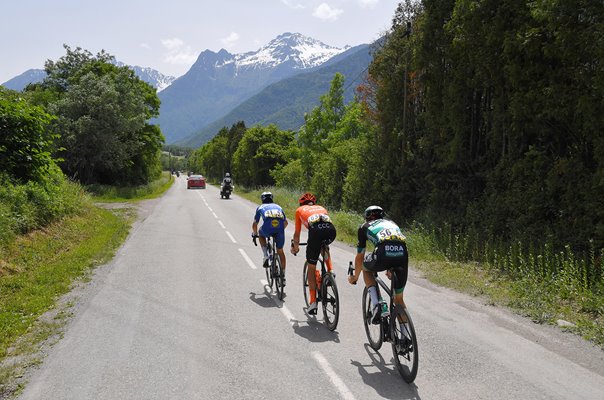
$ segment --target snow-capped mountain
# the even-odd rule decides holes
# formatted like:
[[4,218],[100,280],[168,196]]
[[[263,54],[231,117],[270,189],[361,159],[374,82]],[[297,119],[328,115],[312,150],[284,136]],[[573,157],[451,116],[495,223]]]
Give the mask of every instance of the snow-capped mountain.
[[[172,76],[167,76],[156,70],[147,67],[133,66],[129,66],[140,79],[150,84],[157,89],[158,92],[164,89],[172,83],[176,78]],[[44,80],[46,73],[43,69],[30,69],[22,74],[2,84],[6,88],[19,91],[23,90],[29,83],[38,83]],[[121,62],[116,62],[116,66],[125,66],[127,65]]]
[[157,89],[158,92],[164,89],[172,83],[176,78],[172,76],[165,75],[158,71],[149,67],[142,67],[137,65],[133,66],[129,66],[122,62],[116,61],[115,64],[120,67],[127,66],[132,69],[139,78],[144,81],[150,84]]
[[159,94],[162,103],[158,120],[167,142],[172,143],[192,134],[224,115],[241,103],[271,84],[299,73],[309,71],[322,65],[347,50],[349,46],[342,48],[333,47],[298,33],[283,33],[256,51],[233,55],[224,49],[217,52],[209,50],[203,51],[188,72],[174,81],[171,85]]
[[342,49],[326,45],[318,40],[307,37],[297,33],[284,33],[271,41],[265,46],[256,51],[235,55],[232,60],[238,68],[273,68],[285,63],[291,63],[293,69],[305,69],[317,67],[336,55],[341,53],[349,48],[349,45]]

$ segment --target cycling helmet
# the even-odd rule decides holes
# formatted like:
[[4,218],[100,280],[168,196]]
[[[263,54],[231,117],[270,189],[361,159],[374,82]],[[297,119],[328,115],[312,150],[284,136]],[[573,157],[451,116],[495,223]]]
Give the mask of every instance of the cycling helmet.
[[225,177],[230,177],[230,173],[228,171],[225,175]]
[[366,220],[372,219],[380,219],[384,218],[385,214],[384,210],[379,206],[373,205],[374,206],[370,206],[365,210],[364,214]]
[[273,201],[273,194],[270,192],[263,192],[260,197],[263,204],[264,203],[272,203]]
[[308,203],[309,202],[316,203],[316,196],[309,192],[305,192],[299,199],[299,203],[300,205],[304,205]]

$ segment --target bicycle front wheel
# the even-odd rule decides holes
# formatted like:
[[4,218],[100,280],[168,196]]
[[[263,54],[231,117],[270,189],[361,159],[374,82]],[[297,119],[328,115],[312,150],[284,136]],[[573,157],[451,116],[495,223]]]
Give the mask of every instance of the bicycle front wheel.
[[274,261],[271,269],[273,270],[274,277],[275,283],[275,287],[279,300],[283,300],[284,294],[284,287],[283,276],[284,276],[281,265],[280,258],[277,253],[273,259]]
[[391,327],[392,348],[395,364],[398,370],[405,382],[410,383],[414,381],[417,375],[418,369],[418,351],[416,335],[411,317],[406,308],[396,304],[391,320],[390,329]]
[[362,308],[363,322],[367,338],[370,345],[372,349],[376,350],[376,351],[380,349],[383,343],[383,325],[380,320],[375,324],[373,323],[374,317],[372,313],[372,307],[369,293],[367,287],[365,287],[363,292],[362,303]]
[[322,280],[322,301],[324,321],[329,330],[332,331],[336,329],[339,318],[339,297],[335,279],[332,273],[326,273]]
[[308,263],[306,262],[304,263],[303,272],[303,286],[304,298],[306,306],[307,307],[309,307],[310,303],[310,291],[307,277],[308,273]]

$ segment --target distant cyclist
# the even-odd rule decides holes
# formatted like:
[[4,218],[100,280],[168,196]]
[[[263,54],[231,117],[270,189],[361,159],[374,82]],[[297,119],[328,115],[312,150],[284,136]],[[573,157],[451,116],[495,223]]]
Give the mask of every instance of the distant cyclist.
[[[310,298],[310,304],[307,310],[309,314],[313,315],[317,313],[316,286],[315,271],[321,249],[322,242],[330,243],[334,241],[336,236],[336,230],[325,208],[316,204],[316,197],[311,193],[304,193],[299,199],[300,207],[297,208],[295,215],[295,230],[291,245],[291,251],[295,256],[299,251],[300,235],[302,224],[308,229],[308,237],[307,242],[306,257],[308,265],[308,272],[307,277],[309,286]],[[327,257],[326,262],[329,271],[332,269],[331,259]]]
[[[277,204],[273,202],[273,196],[271,192],[262,192],[261,197],[262,204],[257,207],[252,226],[252,237],[255,243],[255,239],[259,238],[264,258],[263,266],[268,269],[268,252],[266,238],[276,233],[275,241],[277,252],[279,256],[283,272],[285,275],[286,265],[286,259],[283,249],[285,241],[285,229],[288,223],[283,209]],[[263,223],[258,231],[258,225],[262,217]],[[283,276],[283,283],[285,286],[285,276]]]
[[[379,323],[379,315],[388,312],[386,304],[378,297],[374,272],[395,269],[396,280],[394,282],[394,302],[404,307],[403,292],[407,280],[408,270],[408,255],[405,237],[397,224],[390,220],[385,218],[384,210],[378,206],[370,206],[365,211],[365,218],[366,222],[359,227],[358,234],[357,254],[355,258],[355,269],[354,276],[349,276],[349,282],[354,285],[358,279],[362,268],[364,281],[370,295],[374,323]],[[365,252],[368,238],[376,248],[366,256]],[[389,273],[388,278],[393,279]]]

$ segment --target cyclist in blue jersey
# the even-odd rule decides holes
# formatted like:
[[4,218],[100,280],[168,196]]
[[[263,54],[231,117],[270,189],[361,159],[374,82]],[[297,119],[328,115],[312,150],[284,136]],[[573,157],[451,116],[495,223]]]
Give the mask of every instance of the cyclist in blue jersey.
[[[386,303],[378,297],[374,272],[394,269],[396,279],[393,284],[394,292],[394,302],[404,307],[403,291],[407,281],[408,271],[408,255],[405,237],[397,224],[390,220],[385,218],[384,210],[378,206],[370,206],[365,211],[365,218],[366,222],[359,227],[358,234],[357,254],[355,258],[355,274],[348,277],[351,284],[356,284],[362,269],[364,281],[371,298],[373,322],[379,324],[379,316],[388,312]],[[365,254],[368,239],[375,247],[372,253]],[[391,280],[391,273],[386,274]]]
[[[276,233],[275,241],[283,272],[285,275],[286,267],[286,259],[283,249],[285,241],[285,229],[288,223],[283,210],[279,205],[273,202],[273,196],[271,192],[263,192],[261,195],[261,200],[263,204],[257,207],[252,228],[252,237],[255,244],[255,238],[259,238],[264,258],[263,267],[268,268],[268,252],[266,238]],[[263,220],[259,230],[258,227],[261,217]],[[284,286],[286,281],[284,275],[283,280]]]

